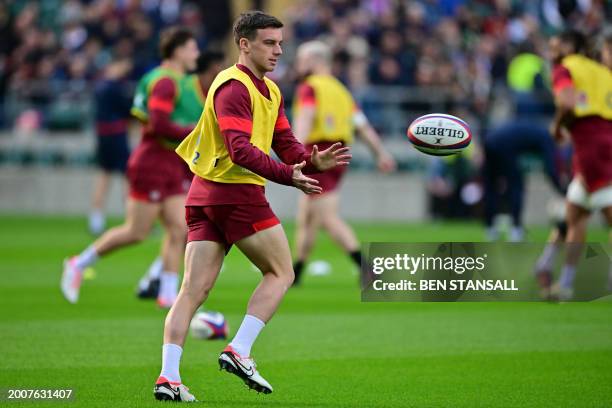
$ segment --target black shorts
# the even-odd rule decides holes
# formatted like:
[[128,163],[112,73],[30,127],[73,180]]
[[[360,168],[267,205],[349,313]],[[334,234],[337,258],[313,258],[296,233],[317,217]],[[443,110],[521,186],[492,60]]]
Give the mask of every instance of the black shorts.
[[97,159],[99,167],[108,172],[118,172],[125,173],[129,156],[129,149],[127,135],[123,133],[122,135],[106,136],[97,136]]

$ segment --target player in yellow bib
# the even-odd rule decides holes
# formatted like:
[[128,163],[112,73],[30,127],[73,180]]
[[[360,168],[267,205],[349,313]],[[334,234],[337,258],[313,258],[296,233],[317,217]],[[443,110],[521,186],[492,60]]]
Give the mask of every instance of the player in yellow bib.
[[[297,73],[304,78],[298,89],[293,105],[295,136],[311,150],[316,144],[320,150],[339,142],[346,146],[353,142],[353,134],[355,130],[370,149],[377,162],[379,170],[386,172],[394,171],[396,165],[394,159],[383,147],[379,137],[362,112],[356,105],[348,89],[331,74],[332,52],[324,42],[313,41],[302,44],[299,48],[297,55]],[[294,267],[296,277],[294,285],[299,285],[304,265],[313,247],[317,232],[321,228],[325,229],[331,237],[352,259],[360,267],[361,253],[358,241],[352,229],[339,215],[339,195],[338,188],[347,167],[338,167],[330,171],[311,176],[319,181],[319,185],[323,190],[322,194],[314,196],[301,195],[298,207]]]
[[612,53],[612,37],[608,34],[602,43],[602,61],[597,61],[586,56],[586,37],[579,32],[571,30],[562,33],[552,41],[552,52],[555,56],[553,71],[553,89],[555,96],[556,114],[550,129],[556,139],[571,138],[574,158],[574,177],[569,185],[566,197],[567,219],[568,228],[565,241],[567,245],[564,262],[558,282],[549,288],[552,279],[551,268],[539,268],[539,279],[543,295],[550,291],[550,296],[562,300],[570,300],[573,296],[574,280],[586,237],[589,218],[592,211],[601,211],[609,226],[612,226],[612,73],[610,57]]
[[[321,193],[317,181],[304,175],[302,171],[324,171],[349,164],[348,149],[338,144],[320,152],[315,148],[310,155],[294,137],[284,112],[280,89],[264,75],[274,69],[282,52],[282,22],[262,12],[248,12],[240,16],[234,26],[234,38],[239,50],[238,63],[220,73],[213,82],[208,93],[202,115],[195,129],[177,148],[177,152],[189,165],[195,175],[186,203],[186,216],[188,227],[188,242],[186,250],[184,279],[177,299],[166,318],[162,354],[162,369],[153,391],[157,400],[190,401],[195,399],[181,382],[179,364],[183,346],[191,318],[213,288],[226,252],[235,244],[264,275],[249,301],[246,315],[235,336],[219,357],[220,368],[238,376],[251,388],[264,393],[272,393],[272,386],[260,375],[250,354],[251,347],[260,332],[275,312],[294,278],[288,242],[283,230],[265,198],[263,187],[267,179],[298,188],[308,194]],[[268,155],[272,148],[283,162],[277,162]]]

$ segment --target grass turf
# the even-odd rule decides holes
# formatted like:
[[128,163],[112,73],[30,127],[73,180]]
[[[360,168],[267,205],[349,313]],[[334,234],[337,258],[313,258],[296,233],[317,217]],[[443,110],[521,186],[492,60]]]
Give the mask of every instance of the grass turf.
[[[225,342],[187,340],[181,372],[184,381],[206,406],[215,407],[566,407],[612,407],[612,303],[598,302],[555,305],[539,303],[361,303],[352,265],[324,235],[312,258],[329,260],[334,272],[326,277],[306,276],[304,287],[290,291],[277,316],[262,333],[253,351],[262,373],[275,387],[274,393],[266,396],[247,391],[239,379],[218,370],[216,359]],[[59,280],[62,258],[81,250],[91,239],[84,231],[84,220],[73,218],[0,217],[0,388],[67,388],[75,388],[75,399],[60,406],[159,407],[152,397],[152,384],[159,372],[162,328],[165,313],[151,303],[136,300],[133,287],[159,248],[159,234],[138,246],[112,254],[96,265],[97,278],[85,282],[78,305],[69,305],[59,294]],[[249,294],[258,282],[258,275],[239,252],[233,249],[206,307],[225,313],[232,330],[240,323]],[[357,233],[363,241],[476,241],[482,239],[482,229],[476,224],[396,224],[355,224]],[[547,234],[546,227],[530,229],[529,238],[541,242]],[[590,240],[605,241],[605,231],[593,232]],[[38,402],[42,407],[54,403]]]

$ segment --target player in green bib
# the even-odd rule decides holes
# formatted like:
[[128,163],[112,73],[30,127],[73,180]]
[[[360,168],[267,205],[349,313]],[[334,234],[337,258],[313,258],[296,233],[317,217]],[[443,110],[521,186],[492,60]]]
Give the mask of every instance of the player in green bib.
[[178,292],[178,272],[182,268],[187,229],[183,213],[186,194],[190,186],[192,176],[188,168],[174,150],[174,146],[190,133],[199,116],[193,100],[189,98],[188,72],[194,70],[200,53],[195,39],[190,31],[179,27],[173,27],[162,31],[160,38],[161,65],[146,75],[139,85],[132,111],[143,121],[141,141],[132,153],[128,161],[127,174],[129,190],[126,206],[126,218],[122,225],[110,229],[78,255],[65,261],[61,285],[62,293],[70,303],[78,302],[83,270],[92,265],[100,258],[115,250],[140,242],[148,236],[156,220],[160,219],[165,232],[162,247],[163,265],[157,299],[159,307],[168,308],[173,304]]
[[[196,73],[179,78],[180,84],[177,88],[180,92],[180,96],[176,103],[177,108],[181,113],[181,117],[188,123],[194,123],[198,121],[202,112],[208,89],[216,76],[224,67],[224,54],[212,51],[206,51],[201,54],[197,61]],[[150,298],[157,298],[159,290],[160,278],[163,268],[162,256],[158,256],[149,267],[145,274],[139,281],[137,293],[138,297],[143,299]],[[147,96],[146,90],[156,78],[151,70],[140,82],[136,92],[131,113],[142,121],[146,121],[147,114],[145,101]]]
[[[160,67],[152,70],[143,77],[138,83],[131,110],[131,114],[145,124],[149,122],[148,106],[149,97],[154,86],[162,79],[171,79],[176,90],[174,109],[170,116],[170,120],[178,125],[183,126],[191,125],[197,122],[202,111],[204,102],[204,97],[196,74],[187,75],[179,75],[174,71]],[[164,135],[158,135],[159,142],[166,147],[173,150],[177,147],[181,140],[164,137]]]

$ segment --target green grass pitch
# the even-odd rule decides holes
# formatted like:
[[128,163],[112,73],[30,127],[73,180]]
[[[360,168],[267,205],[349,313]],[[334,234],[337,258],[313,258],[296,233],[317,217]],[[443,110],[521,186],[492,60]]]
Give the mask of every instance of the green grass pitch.
[[[205,407],[606,407],[612,406],[612,302],[560,304],[518,303],[361,303],[352,263],[323,235],[312,259],[324,259],[331,263],[334,273],[324,277],[306,276],[303,287],[290,291],[278,313],[259,338],[253,351],[263,375],[275,386],[274,394],[264,396],[248,391],[239,379],[218,370],[217,357],[226,342],[188,339],[182,361],[182,378]],[[133,407],[159,407],[152,395],[153,383],[159,373],[162,329],[165,313],[152,303],[139,301],[134,296],[135,283],[156,254],[159,244],[159,233],[141,245],[112,254],[96,265],[97,277],[84,283],[79,304],[73,306],[64,301],[58,288],[63,258],[82,249],[90,240],[83,220],[74,218],[0,217],[0,387],[5,397],[7,388],[75,388],[75,399],[71,402],[20,403],[0,401],[0,406]],[[469,241],[482,239],[482,229],[476,224],[393,224],[355,224],[359,238],[365,241]],[[258,282],[258,275],[234,248],[206,307],[225,313],[233,332],[241,320],[249,294]],[[546,228],[530,229],[530,240],[542,241],[546,235]],[[605,241],[605,231],[599,230],[590,239]]]

